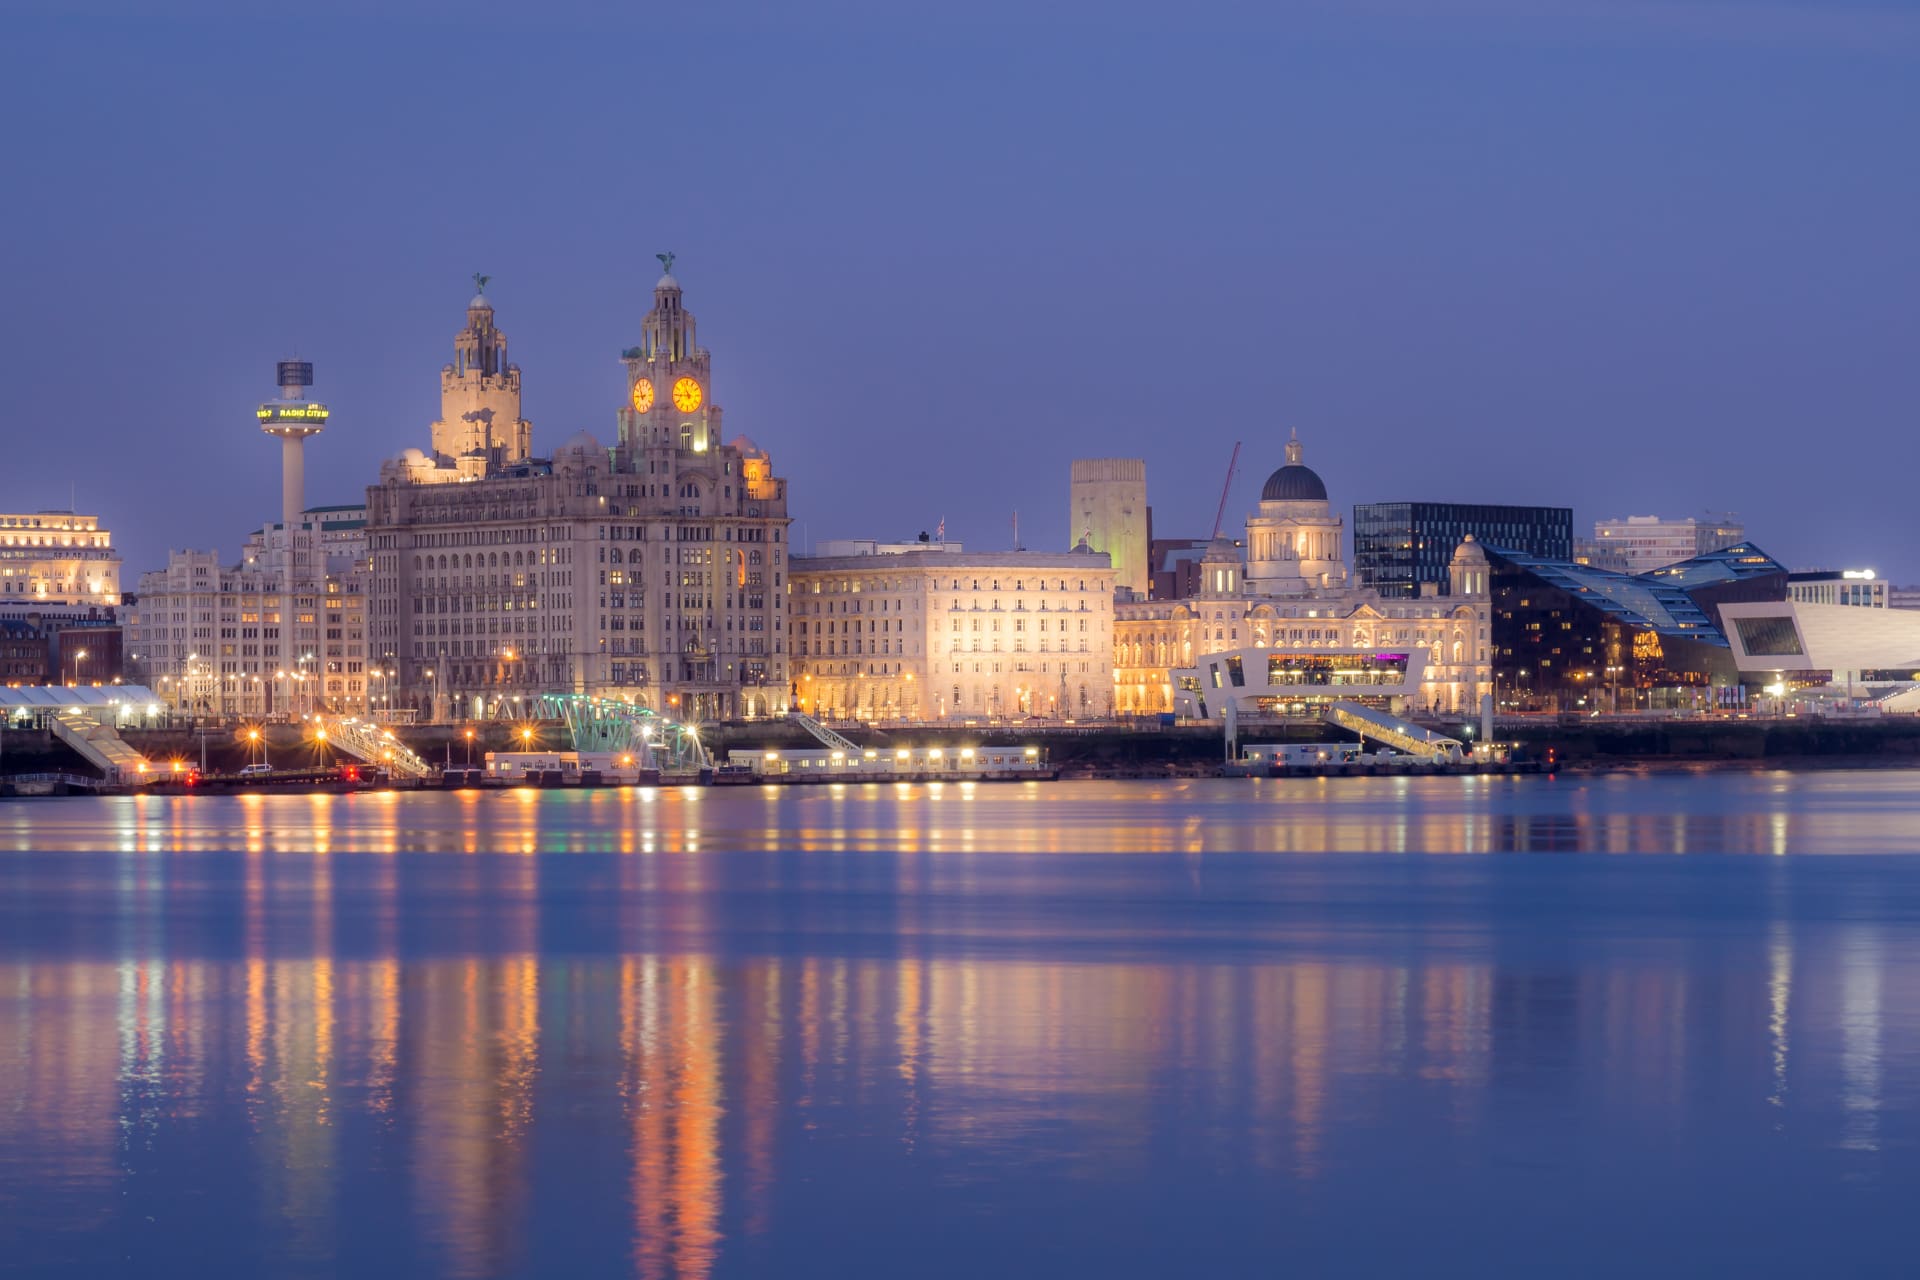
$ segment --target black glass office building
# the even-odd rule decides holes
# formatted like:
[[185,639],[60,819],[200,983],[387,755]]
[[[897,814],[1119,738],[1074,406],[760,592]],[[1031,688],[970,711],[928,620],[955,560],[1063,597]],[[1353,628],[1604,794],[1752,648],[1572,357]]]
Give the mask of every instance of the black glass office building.
[[1449,594],[1448,565],[1461,542],[1470,534],[1480,543],[1504,547],[1546,560],[1569,561],[1573,554],[1572,509],[1566,508],[1414,502],[1357,504],[1354,508],[1353,533],[1354,562],[1357,581],[1389,597],[1414,598]]
[[[1502,710],[1587,713],[1600,710],[1679,709],[1711,705],[1711,688],[1741,686],[1743,679],[1725,635],[1719,605],[1786,601],[1786,568],[1748,542],[1638,575],[1627,575],[1489,546],[1494,681]],[[1787,619],[1736,618],[1747,652],[1798,649],[1800,640]],[[1764,625],[1786,620],[1784,631]]]

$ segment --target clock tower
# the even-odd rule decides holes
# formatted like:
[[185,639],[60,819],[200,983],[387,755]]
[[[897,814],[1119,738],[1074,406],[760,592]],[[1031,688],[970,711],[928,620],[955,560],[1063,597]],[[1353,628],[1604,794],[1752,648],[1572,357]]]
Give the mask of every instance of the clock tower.
[[619,441],[634,457],[649,448],[670,447],[682,452],[705,454],[721,443],[721,410],[712,402],[710,353],[696,344],[696,320],[685,308],[680,284],[670,272],[675,254],[657,254],[665,270],[654,286],[654,305],[643,321],[642,343],[621,353],[627,371],[628,399],[619,416]]

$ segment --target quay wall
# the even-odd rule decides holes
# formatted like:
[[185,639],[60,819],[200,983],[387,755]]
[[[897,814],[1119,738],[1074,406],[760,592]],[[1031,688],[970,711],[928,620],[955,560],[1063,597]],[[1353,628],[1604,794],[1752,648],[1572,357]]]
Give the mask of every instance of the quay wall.
[[[1565,766],[1603,768],[1647,763],[1772,762],[1780,764],[1920,766],[1920,716],[1849,720],[1501,723],[1499,734]],[[845,735],[865,749],[940,744],[1044,745],[1052,762],[1068,772],[1203,772],[1222,758],[1222,734],[1208,726],[1157,727],[1140,730],[1086,726],[1042,727],[843,729]],[[472,758],[477,766],[489,750],[515,750],[517,724],[406,726],[396,730],[402,741],[431,762],[466,763],[468,728],[473,729]],[[0,774],[91,771],[72,750],[42,729],[9,729],[0,734]],[[782,722],[725,725],[709,731],[706,742],[718,759],[735,749],[797,749],[820,745],[800,727]],[[126,741],[154,761],[179,759],[197,767],[202,757],[201,734],[190,728],[126,731]],[[290,724],[264,728],[269,761],[283,768],[311,767],[321,763],[321,751]],[[212,772],[235,772],[250,760],[249,745],[226,728],[205,735],[205,759]],[[1325,741],[1342,736],[1314,723],[1250,726],[1241,741]],[[569,742],[562,724],[538,725],[536,746],[564,749]],[[1461,736],[1464,726],[1435,725]]]

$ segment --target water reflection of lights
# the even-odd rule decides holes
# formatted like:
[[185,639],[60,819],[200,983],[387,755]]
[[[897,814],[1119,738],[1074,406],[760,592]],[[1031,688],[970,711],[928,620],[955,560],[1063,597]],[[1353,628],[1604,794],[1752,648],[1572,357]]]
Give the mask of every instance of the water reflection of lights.
[[1881,934],[1872,926],[1849,926],[1841,946],[1841,1064],[1842,1082],[1841,1101],[1846,1127],[1840,1144],[1845,1148],[1877,1152],[1880,1148],[1880,1115],[1883,1085],[1881,1064],[1883,957]]
[[[858,877],[867,853],[898,854],[858,909],[837,902],[827,918],[854,937],[902,939],[897,960],[788,957],[777,981],[755,966],[709,965],[694,986],[649,997],[710,1047],[661,1042],[639,1068],[679,1084],[698,1066],[724,1125],[666,1124],[695,1170],[706,1159],[714,1196],[745,1194],[743,1132],[766,1169],[777,1124],[734,1116],[750,1095],[772,1110],[859,1094],[897,1108],[902,1143],[1008,1145],[1033,1132],[1035,1098],[1096,1153],[1139,1156],[1133,1136],[1155,1125],[1156,1079],[1185,1072],[1248,1110],[1247,1155],[1308,1178],[1330,1165],[1373,1071],[1450,1090],[1455,1124],[1480,1124],[1491,1062],[1536,1067],[1560,1048],[1561,1020],[1620,1056],[1593,1057],[1595,1076],[1658,1116],[1680,1105],[1717,1057],[1745,1064],[1753,1091],[1828,1145],[1865,1153],[1885,1149],[1910,1003],[1906,955],[1891,932],[1849,923],[1834,947],[1795,939],[1790,888],[1808,864],[1775,854],[1896,849],[1912,838],[1901,775],[1563,780],[1550,790],[1528,779],[1426,779],[1049,785],[899,783],[705,792],[681,787],[610,791],[81,799],[0,809],[0,836],[23,893],[53,894],[43,912],[110,911],[114,927],[85,933],[100,954],[0,964],[0,1136],[9,1152],[67,1143],[77,1184],[129,1176],[102,1152],[223,1104],[216,1064],[237,1063],[248,1103],[247,1156],[278,1209],[324,1219],[352,1115],[379,1115],[418,1145],[406,1167],[445,1235],[494,1233],[469,1259],[511,1248],[512,1213],[526,1211],[511,1165],[540,1124],[535,1088],[556,1046],[625,1016],[609,995],[536,964],[543,941],[570,937],[572,906],[541,903],[554,855],[626,853],[615,893],[590,894],[622,928],[618,950],[691,972],[672,946],[719,947],[722,927],[769,929],[815,918],[757,884],[756,916],[723,911],[729,876],[801,852],[788,876]],[[1152,857],[1077,865],[983,854],[1179,853],[1158,889],[1173,904],[1223,895],[1220,853],[1596,851],[1643,854],[1679,848],[1764,854],[1782,892],[1746,953],[1735,938],[1710,982],[1657,940],[1638,939],[1629,981],[1586,974],[1554,989],[1488,955],[1471,910],[1412,959],[1398,934],[1391,963],[1361,954],[1271,964],[1275,953],[1326,945],[1324,921],[1272,923],[1285,894],[1239,903],[1226,925],[1176,914],[1154,931],[1073,934],[1099,963],[1022,963],[1086,921],[1046,915],[1039,904],[1112,901]],[[1176,952],[1230,935],[1246,961],[1210,970]],[[1716,1045],[1674,1037],[1713,1009]],[[1115,952],[1169,948],[1166,964],[1110,963]],[[607,958],[589,954],[576,972],[614,984]],[[720,1226],[695,1205],[671,1217],[701,1232]],[[779,1044],[784,1063],[748,1062],[747,1044]],[[963,960],[948,945],[1012,955],[1006,962]],[[1687,864],[1689,875],[1730,875],[1710,859]],[[681,856],[744,849],[766,861]],[[233,899],[204,898],[229,875]],[[685,1181],[676,1155],[660,1176]]]
[[[250,1173],[269,1217],[320,1261],[352,1230],[341,1180],[372,1158],[381,1189],[458,1274],[524,1270],[538,1217],[574,1211],[568,1191],[612,1171],[635,1270],[645,1276],[708,1276],[745,1235],[772,1229],[776,1175],[808,1177],[823,1147],[885,1135],[956,1182],[988,1178],[1037,1148],[1065,1181],[1144,1178],[1174,1149],[1232,1174],[1327,1182],[1413,1099],[1469,1138],[1498,1123],[1500,1080],[1539,1083],[1578,1050],[1579,1072],[1556,1076],[1573,1101],[1659,1127],[1706,1123],[1701,1091],[1764,1074],[1774,1110],[1794,1106],[1797,1140],[1877,1153],[1896,1054],[1911,1054],[1910,956],[1875,925],[1845,924],[1837,947],[1795,947],[1788,900],[1767,907],[1766,927],[1721,938],[1704,979],[1685,945],[1668,945],[1604,902],[1583,928],[1621,931],[1555,945],[1569,969],[1553,977],[1471,891],[1444,920],[1394,916],[1370,933],[1363,912],[1329,936],[1295,920],[1281,954],[1238,906],[1232,954],[1195,951],[1170,914],[1147,910],[1111,937],[1102,918],[1043,908],[1081,885],[1102,903],[1148,901],[1153,880],[1115,880],[1115,866],[1028,871],[1037,860],[900,858],[838,897],[757,907],[797,919],[857,920],[899,942],[897,953],[764,955],[761,944],[712,955],[740,884],[703,858],[618,858],[604,879],[565,881],[569,859],[473,859],[299,859],[257,849],[237,860],[237,945],[224,955],[212,917],[193,916],[204,866],[130,854],[115,891],[116,956],[0,965],[0,1140],[19,1169],[58,1160],[70,1193],[107,1206],[172,1171],[182,1132]],[[1343,885],[1302,875],[1203,890],[1247,905]],[[227,1106],[225,1062],[241,1066],[244,1124],[184,1129]],[[1836,1052],[1789,1055],[1789,1029],[1831,1028]],[[341,848],[364,809],[342,800],[332,817]],[[747,837],[772,830],[759,803],[742,802]],[[1001,935],[981,933],[981,904],[1010,919]],[[551,886],[597,885],[591,910]],[[869,858],[826,863],[835,878],[857,877]],[[581,930],[604,912],[611,933],[590,946]],[[488,819],[518,823],[519,806],[503,799]],[[1632,963],[1604,964],[1624,944]]]

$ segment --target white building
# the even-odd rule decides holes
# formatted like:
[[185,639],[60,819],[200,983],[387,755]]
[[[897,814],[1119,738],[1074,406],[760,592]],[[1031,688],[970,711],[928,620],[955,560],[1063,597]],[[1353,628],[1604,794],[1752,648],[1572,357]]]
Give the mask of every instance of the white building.
[[284,521],[273,522],[252,533],[243,544],[241,564],[255,568],[280,561],[293,548],[309,576],[316,574],[345,575],[365,566],[368,556],[365,528],[366,510],[364,503],[305,508],[294,527],[292,538]]
[[120,612],[129,672],[180,711],[253,717],[297,715],[314,711],[365,714],[387,706],[387,677],[375,671],[367,656],[365,569],[296,581],[290,593],[278,564],[223,564],[217,551],[170,551],[167,567],[141,575],[137,593]]
[[897,720],[1041,717],[1065,719],[1110,715],[1113,643],[1114,573],[1110,560],[1083,545],[1072,552],[968,552],[955,548],[794,560],[790,603],[797,708],[828,719]]
[[1114,702],[1120,715],[1179,713],[1175,671],[1196,669],[1205,654],[1259,650],[1314,657],[1309,667],[1335,655],[1418,654],[1406,667],[1409,686],[1398,694],[1407,710],[1471,712],[1491,685],[1490,606],[1486,555],[1470,537],[1456,550],[1450,570],[1453,595],[1417,599],[1387,598],[1350,582],[1343,550],[1344,522],[1331,508],[1322,478],[1304,464],[1302,446],[1296,437],[1286,445],[1286,462],[1264,484],[1258,509],[1247,518],[1245,552],[1226,537],[1215,539],[1200,562],[1200,591],[1179,600],[1121,601],[1115,605]]
[[[456,364],[442,371],[442,411],[431,453],[412,448],[382,467],[380,482],[367,491],[367,533],[374,570],[370,613],[375,656],[400,672],[401,698],[435,715],[492,715],[551,691],[613,696],[688,718],[719,719],[784,712],[788,685],[785,625],[786,488],[765,453],[744,436],[723,443],[720,407],[713,402],[710,352],[698,345],[679,282],[669,273],[658,279],[639,345],[622,352],[627,388],[612,446],[579,431],[543,459],[526,454],[518,369],[503,364],[504,341],[484,295],[470,301]],[[493,445],[442,430],[477,414],[512,428]]]
[[112,549],[110,532],[100,526],[99,517],[66,511],[43,511],[29,514],[0,514],[0,608],[25,603],[112,607],[120,602],[121,557]]
[[1890,608],[1889,585],[1871,569],[1855,570],[1825,570],[1793,572],[1788,575],[1788,598],[1796,603],[1838,605],[1854,607]]
[[1741,676],[1763,684],[1812,685],[1827,684],[1864,693],[1873,685],[1901,685],[1920,678],[1920,611],[1791,600],[1782,602],[1726,603],[1717,606]]
[[1184,718],[1220,718],[1229,699],[1241,715],[1317,717],[1329,702],[1359,702],[1398,714],[1412,707],[1425,684],[1426,649],[1417,645],[1397,648],[1303,647],[1283,645],[1279,647],[1253,646],[1207,654],[1193,668],[1175,669],[1174,713]]
[[1590,559],[1581,562],[1637,574],[1736,545],[1745,539],[1745,528],[1732,513],[1709,519],[1667,519],[1657,516],[1634,516],[1595,522],[1593,546],[1585,548]]
[[1303,447],[1293,434],[1285,447],[1286,464],[1271,474],[1262,490],[1259,511],[1246,520],[1247,560],[1244,573],[1246,594],[1269,598],[1303,598],[1320,593],[1345,590],[1349,576],[1344,554],[1344,518],[1331,511],[1325,486],[1318,474],[1303,464]]

